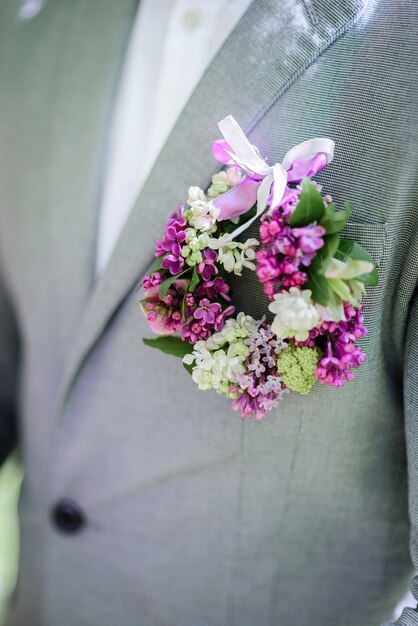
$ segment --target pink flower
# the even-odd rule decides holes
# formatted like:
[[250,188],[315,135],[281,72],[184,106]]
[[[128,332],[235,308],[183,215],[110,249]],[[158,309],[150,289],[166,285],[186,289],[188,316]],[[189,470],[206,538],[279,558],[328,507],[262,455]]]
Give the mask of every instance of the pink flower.
[[198,320],[203,320],[203,322],[209,324],[213,324],[217,315],[221,312],[221,305],[218,303],[211,303],[207,298],[203,298],[200,302],[198,307],[194,313],[194,318]]
[[229,285],[225,281],[222,277],[216,277],[215,279],[210,281],[206,281],[200,285],[196,291],[196,296],[205,296],[211,300],[213,300],[219,296],[226,301],[230,301],[231,299],[228,293],[230,289]]
[[188,307],[183,318],[181,309],[183,300],[189,281],[185,280],[175,280],[171,286],[164,300],[161,300],[158,286],[153,286],[145,292],[145,295],[140,304],[141,309],[146,317],[150,327],[153,332],[160,335],[170,335],[180,331],[188,319],[190,319],[192,313]]
[[149,276],[147,275],[143,277],[142,282],[142,286],[146,289],[150,289],[153,287],[158,286],[162,281],[163,283],[163,277],[158,273],[153,273]]
[[351,370],[359,367],[367,359],[361,347],[355,344],[358,339],[367,335],[367,330],[363,325],[362,307],[356,308],[344,302],[344,309],[346,321],[334,322],[323,321],[321,325],[311,330],[308,339],[303,342],[295,342],[299,345],[320,348],[324,355],[319,361],[315,376],[320,383],[338,387],[343,386],[345,382],[354,379],[354,374]]
[[227,318],[231,316],[234,312],[235,311],[235,307],[231,305],[224,310],[217,314],[214,321],[214,328],[216,332],[219,332],[224,326]]
[[180,273],[184,267],[185,263],[184,258],[180,256],[176,256],[172,254],[169,254],[163,259],[162,264],[162,268],[169,270],[172,275],[176,275]]
[[156,244],[158,256],[170,252],[175,256],[179,256],[181,252],[181,244],[185,241],[186,237],[185,230],[179,230],[178,223],[168,227],[161,241],[157,241]]
[[199,273],[202,277],[204,281],[209,281],[212,276],[218,274],[218,270],[214,263],[217,259],[217,255],[216,251],[208,248],[204,250],[204,260],[199,264],[197,268]]
[[276,292],[283,288],[300,287],[307,281],[308,276],[305,267],[309,266],[318,251],[323,245],[324,228],[313,224],[299,228],[292,228],[285,221],[280,213],[276,210],[270,215],[263,218],[260,227],[260,234],[262,241],[262,247],[256,254],[257,263],[256,272],[267,296],[272,300]]
[[299,240],[299,246],[303,253],[310,255],[323,247],[324,243],[323,238],[326,232],[324,227],[313,224],[307,226],[293,229],[292,232],[293,236]]

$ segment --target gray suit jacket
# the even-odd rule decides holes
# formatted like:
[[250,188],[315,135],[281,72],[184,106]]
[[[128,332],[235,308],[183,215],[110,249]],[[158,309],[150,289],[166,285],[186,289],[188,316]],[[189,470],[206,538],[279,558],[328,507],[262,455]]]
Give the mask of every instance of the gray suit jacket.
[[[20,506],[21,534],[20,573],[9,624],[43,626],[375,626],[387,619],[418,564],[418,297],[415,291],[418,272],[418,62],[418,0],[255,0],[206,72],[179,119],[135,205],[106,271],[95,285],[94,260],[108,122],[130,26],[136,9],[136,0],[50,0],[38,15],[25,23],[16,19],[19,0],[0,0],[0,373],[1,449],[4,456],[13,444],[15,414],[19,424],[19,446],[26,471]],[[337,143],[335,160],[318,178],[333,197],[354,200],[355,210],[345,232],[369,248],[380,269],[380,285],[367,291],[364,316],[370,333],[363,343],[368,359],[353,381],[340,390],[318,385],[307,398],[291,393],[265,421],[243,421],[230,411],[229,402],[212,392],[200,392],[177,361],[142,346],[141,337],[150,333],[139,309],[135,287],[152,260],[154,240],[161,234],[164,222],[192,184],[206,186],[217,168],[209,150],[220,119],[232,113],[262,152],[277,161],[293,145],[312,136],[331,136]],[[256,316],[266,307],[254,279],[237,285],[236,302]],[[50,512],[65,497],[74,502],[71,509],[54,520]],[[398,626],[418,626],[418,613],[407,608]]]

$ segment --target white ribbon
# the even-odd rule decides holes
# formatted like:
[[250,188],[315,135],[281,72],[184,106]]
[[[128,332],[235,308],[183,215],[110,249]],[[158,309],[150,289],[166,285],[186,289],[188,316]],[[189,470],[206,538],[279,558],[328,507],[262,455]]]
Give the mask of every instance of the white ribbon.
[[325,153],[328,165],[333,160],[335,142],[328,138],[314,138],[298,144],[289,150],[285,155],[282,162],[270,166],[266,161],[262,159],[257,148],[250,143],[243,131],[233,116],[229,115],[218,123],[220,131],[232,150],[227,152],[234,162],[250,174],[256,174],[263,178],[257,191],[257,210],[255,216],[239,227],[231,234],[234,239],[262,214],[266,208],[273,184],[271,207],[277,207],[284,195],[288,180],[288,170],[294,161],[303,162],[310,161],[317,153]]

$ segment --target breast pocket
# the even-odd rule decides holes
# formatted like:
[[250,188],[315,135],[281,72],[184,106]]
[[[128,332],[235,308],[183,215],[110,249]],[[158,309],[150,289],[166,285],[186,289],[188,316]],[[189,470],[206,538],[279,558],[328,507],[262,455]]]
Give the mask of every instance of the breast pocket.
[[367,249],[371,255],[375,263],[377,268],[380,268],[382,259],[384,254],[388,228],[387,224],[383,223],[362,223],[348,222],[341,233],[341,237],[347,239],[351,239],[357,242]]
[[348,222],[341,234],[342,238],[354,240],[368,250],[377,268],[379,276],[379,280],[377,286],[367,286],[365,294],[363,298],[364,310],[364,314],[366,322],[372,318],[375,319],[381,314],[384,290],[384,286],[387,278],[387,263],[385,257],[387,238],[388,240],[388,225],[383,223],[362,223]]

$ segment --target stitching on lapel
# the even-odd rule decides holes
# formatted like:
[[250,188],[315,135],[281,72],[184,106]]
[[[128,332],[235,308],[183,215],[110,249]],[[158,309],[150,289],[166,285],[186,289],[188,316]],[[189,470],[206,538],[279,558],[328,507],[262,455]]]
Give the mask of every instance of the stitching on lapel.
[[[298,69],[281,87],[276,93],[265,108],[260,111],[258,115],[254,117],[253,121],[245,131],[247,133],[251,133],[255,128],[267,114],[275,104],[297,79],[315,62],[319,59],[322,54],[330,48],[335,41],[336,41],[355,24],[365,9],[363,9],[357,13],[334,32],[332,36],[322,45],[318,51],[309,58],[307,62]],[[306,8],[306,2],[310,2],[310,0],[302,0]],[[315,23],[318,23],[316,17],[316,12],[315,15]]]

